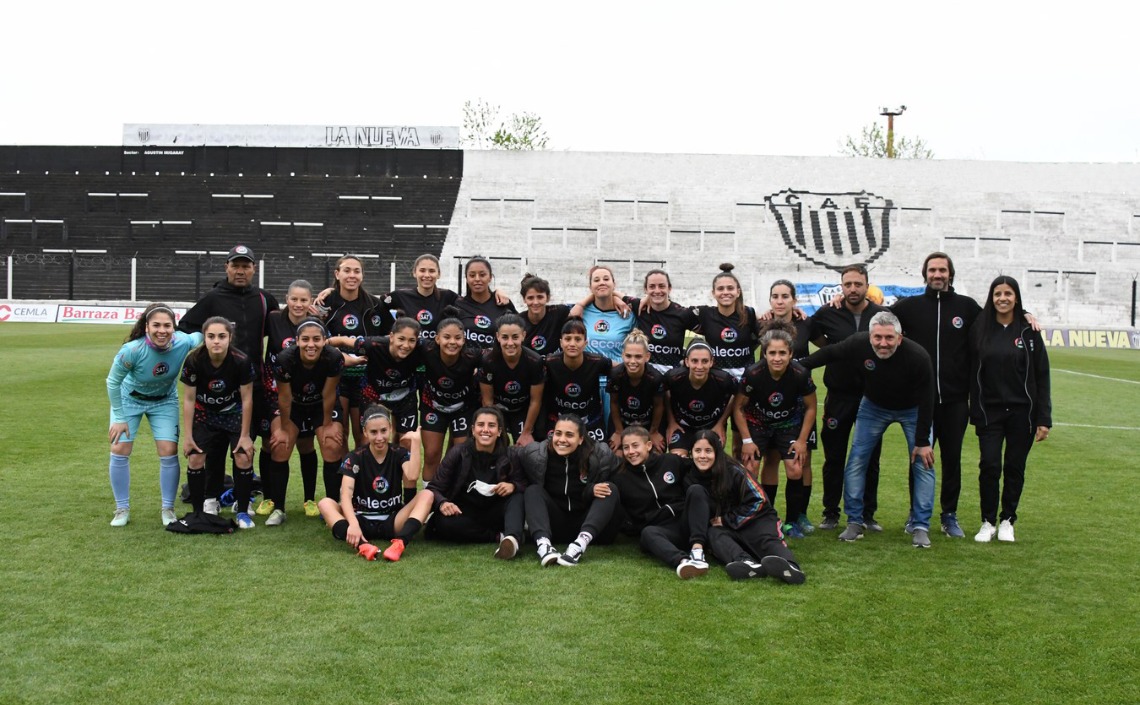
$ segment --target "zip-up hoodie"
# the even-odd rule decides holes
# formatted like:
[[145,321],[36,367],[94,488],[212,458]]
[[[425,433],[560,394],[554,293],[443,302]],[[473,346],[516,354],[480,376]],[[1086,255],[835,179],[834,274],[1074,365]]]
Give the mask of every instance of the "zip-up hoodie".
[[[258,365],[262,363],[264,350],[263,337],[268,331],[267,320],[269,312],[279,310],[280,306],[271,294],[253,285],[242,288],[235,287],[226,280],[221,280],[179,320],[178,329],[190,333],[200,332],[205,321],[212,316],[223,316],[235,324],[234,345]],[[261,384],[259,379],[254,385]]]
[[723,525],[729,528],[738,530],[765,514],[775,512],[757,480],[750,475],[739,465],[732,463],[729,470],[732,474],[734,490],[725,506],[714,506],[714,513],[721,517]]
[[906,337],[920,344],[930,355],[934,367],[937,403],[964,402],[968,398],[970,386],[971,354],[969,331],[981,308],[972,297],[957,294],[951,286],[947,291],[935,291],[928,287],[923,294],[900,299],[889,308],[900,320]]
[[477,480],[493,484],[512,482],[516,493],[524,491],[526,484],[525,476],[517,463],[511,462],[508,452],[482,453],[476,451],[473,440],[450,449],[442,460],[433,479],[424,487],[434,493],[433,510],[438,510],[440,504],[449,501],[461,507],[470,499],[475,503],[488,504],[505,498],[484,496],[472,490],[472,484]]
[[612,482],[618,487],[622,506],[630,523],[638,532],[647,526],[665,524],[680,516],[684,506],[687,485],[685,481],[686,461],[675,454],[655,454],[650,455],[643,464],[636,466],[624,463],[612,477]]
[[[1028,407],[1032,427],[1052,427],[1050,378],[1048,356],[1040,334],[1024,321],[1016,321],[1006,328],[979,317],[971,331],[971,346],[974,353],[970,409],[971,423],[982,427],[989,423],[987,412],[995,405]],[[993,326],[983,341],[983,335],[987,324]]]
[[593,491],[596,484],[609,481],[612,473],[619,462],[606,443],[596,443],[588,460],[585,478],[580,475],[578,459],[582,449],[566,457],[558,456],[547,440],[522,447],[514,446],[510,448],[510,458],[519,463],[529,484],[543,486],[558,505],[565,504],[567,511],[584,511],[593,498]]

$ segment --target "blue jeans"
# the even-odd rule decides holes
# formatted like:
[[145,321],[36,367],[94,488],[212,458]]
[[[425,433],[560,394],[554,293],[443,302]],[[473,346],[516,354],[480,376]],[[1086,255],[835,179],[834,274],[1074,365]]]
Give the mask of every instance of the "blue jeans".
[[[908,456],[914,450],[918,407],[899,410],[885,409],[864,397],[859,406],[854,431],[854,437],[844,472],[844,510],[850,522],[863,524],[864,492],[868,463],[871,453],[891,423],[897,422],[902,426],[908,445]],[[911,498],[911,518],[915,527],[929,531],[935,491],[935,468],[927,468],[921,459],[916,457],[910,469],[913,488]]]

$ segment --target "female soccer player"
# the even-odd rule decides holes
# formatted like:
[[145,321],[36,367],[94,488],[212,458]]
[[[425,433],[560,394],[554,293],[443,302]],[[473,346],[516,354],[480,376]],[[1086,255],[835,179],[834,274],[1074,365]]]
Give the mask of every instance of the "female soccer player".
[[612,366],[610,359],[585,351],[587,340],[586,326],[581,319],[570,318],[563,327],[560,339],[561,352],[546,358],[547,378],[544,397],[545,427],[548,435],[554,427],[557,417],[564,414],[573,414],[580,418],[586,428],[586,432],[594,442],[601,443],[605,440],[605,426],[599,378],[607,375]]
[[272,439],[272,460],[270,477],[266,478],[267,492],[275,507],[265,522],[266,527],[280,525],[286,520],[285,497],[289,472],[288,461],[295,447],[301,446],[302,453],[312,448],[312,438],[316,438],[324,464],[323,471],[326,497],[336,497],[339,488],[338,471],[344,455],[344,430],[339,420],[340,408],[336,391],[345,359],[337,349],[326,345],[327,335],[322,323],[313,317],[300,322],[295,332],[295,345],[284,349],[277,357],[275,373],[277,383],[280,424]]
[[[785,533],[796,538],[804,536],[797,522],[805,510],[802,485],[792,485],[802,477],[801,458],[806,455],[808,439],[815,428],[816,402],[815,386],[809,371],[792,360],[794,342],[791,325],[779,320],[770,323],[760,338],[762,358],[745,371],[734,405],[735,428],[742,429],[742,458],[749,471],[755,473],[760,462],[770,459],[783,460],[788,479]],[[778,488],[777,473],[773,472],[770,481],[761,474],[761,484],[769,498],[774,497]]]
[[111,526],[124,527],[130,520],[130,456],[141,420],[145,415],[150,425],[159,457],[162,524],[167,525],[177,519],[173,509],[180,476],[178,456],[178,406],[177,383],[178,373],[188,352],[202,341],[201,333],[188,334],[175,330],[175,314],[168,305],[153,303],[146,307],[115,357],[106,380],[110,409],[110,424],[108,434],[110,445],[109,479],[116,504]]
[[[325,300],[324,305],[330,310],[325,318],[327,330],[330,336],[362,337],[385,335],[390,329],[392,320],[386,304],[377,297],[370,295],[363,287],[363,261],[356,256],[346,255],[337,260],[334,274],[336,281],[335,290]],[[365,369],[361,365],[344,368],[339,389],[342,419],[352,436],[354,448],[361,443],[362,433],[360,425],[361,390]],[[347,352],[349,346],[336,346]]]
[[[415,289],[398,289],[390,292],[384,300],[392,312],[401,312],[417,321],[421,325],[420,338],[435,339],[437,326],[444,316],[443,312],[444,308],[454,305],[459,297],[456,292],[436,286],[441,275],[439,258],[429,253],[418,256],[413,265],[412,276],[416,283]],[[496,303],[504,305],[510,302],[509,296],[500,291],[494,291]]]
[[389,561],[398,561],[409,543],[421,527],[431,510],[432,493],[420,493],[409,503],[405,503],[401,487],[409,480],[414,482],[418,476],[422,450],[416,430],[404,435],[411,449],[392,445],[392,414],[382,406],[371,406],[366,409],[362,418],[368,445],[348,453],[340,467],[339,501],[327,496],[319,502],[319,509],[334,538],[345,542],[368,560],[375,560],[378,549],[370,541],[390,539],[391,543],[381,554]]
[[522,279],[520,291],[527,309],[525,317],[526,331],[525,346],[543,357],[559,352],[559,340],[562,328],[570,314],[571,306],[564,304],[550,304],[551,291],[549,283],[541,277],[528,273]]
[[634,321],[627,307],[616,294],[615,279],[611,269],[603,265],[594,265],[589,271],[590,302],[584,306],[582,315],[587,331],[587,351],[609,358],[613,362],[620,362],[623,341],[633,327]]
[[667,437],[670,452],[687,457],[697,430],[712,429],[723,441],[726,433],[726,422],[732,412],[732,401],[737,389],[737,383],[729,373],[724,370],[714,368],[713,355],[710,345],[699,339],[691,343],[686,351],[685,366],[676,368],[665,375],[664,382],[666,393],[666,411],[668,415]]
[[525,327],[522,319],[516,314],[505,314],[496,321],[496,343],[493,349],[483,352],[481,365],[477,374],[483,407],[499,406],[505,413],[505,431],[516,439],[515,444],[522,445],[533,443],[536,425],[539,421],[544,390],[546,370],[543,360],[537,353],[524,347]]
[[195,513],[204,511],[207,478],[224,475],[224,454],[229,450],[233,463],[235,520],[240,529],[254,528],[254,523],[248,512],[253,473],[252,466],[253,446],[250,430],[253,408],[253,385],[256,375],[252,361],[243,353],[231,346],[235,325],[226,318],[215,316],[206,320],[202,326],[203,344],[187,355],[180,377],[184,387],[183,404],[183,426],[186,431],[183,441],[183,451],[187,458],[187,482],[192,506]]
[[621,455],[622,433],[627,426],[639,425],[651,430],[650,435],[654,448],[659,452],[665,451],[665,440],[661,430],[665,407],[664,398],[663,375],[652,366],[648,340],[640,329],[634,328],[623,343],[622,364],[611,369],[607,385],[611,408],[610,416],[614,430],[610,440],[611,450]]
[[491,286],[493,275],[490,261],[483,257],[477,255],[466,262],[464,269],[467,292],[455,301],[455,306],[461,311],[459,317],[463,324],[467,341],[483,350],[489,350],[495,344],[495,333],[494,322],[503,314],[516,312],[514,305],[508,300],[504,303],[499,303]]
[[683,363],[686,333],[698,326],[697,316],[694,310],[681,305],[671,300],[672,287],[668,273],[661,269],[652,269],[644,276],[644,297],[640,299],[628,297],[624,299],[637,314],[637,327],[647,334],[652,358],[650,365],[663,374]]
[[696,331],[704,336],[711,347],[716,368],[726,370],[738,381],[746,367],[754,362],[754,353],[758,344],[759,326],[754,308],[744,305],[740,282],[732,272],[734,265],[724,262],[720,267],[721,272],[713,278],[712,292],[717,306],[700,306],[696,308],[698,323]]
[[450,445],[455,446],[465,442],[469,434],[470,415],[478,405],[478,393],[474,381],[476,370],[482,360],[480,349],[467,343],[463,323],[455,316],[459,313],[455,307],[446,307],[444,311],[445,318],[439,322],[435,340],[422,343],[424,369],[420,374],[420,425],[424,448],[423,479],[425,483],[432,479],[442,457],[445,436],[450,430]]
[[434,478],[427,485],[425,494],[433,495],[433,515],[425,531],[429,538],[468,543],[498,542],[494,557],[507,560],[514,558],[523,539],[525,477],[518,465],[510,462],[504,415],[498,408],[482,407],[473,416],[472,441],[451,449],[441,463]]
[[[1013,277],[999,276],[992,282],[986,303],[970,330],[973,355],[973,384],[970,396],[971,421],[975,426],[980,448],[979,483],[982,525],[974,540],[988,543],[996,536],[999,541],[1013,542],[1017,510],[1024,483],[1026,462],[1033,443],[1046,440],[1051,427],[1051,388],[1048,356],[1041,337],[1026,320],[1019,284]],[[1004,487],[1000,494],[1000,512],[999,516],[999,484],[1004,477]]]
[[[582,420],[574,414],[563,414],[553,425],[548,441],[511,449],[511,454],[521,465],[528,483],[524,495],[526,523],[537,545],[540,562],[543,567],[555,565],[576,566],[587,548],[593,542],[604,544],[612,542],[618,531],[620,499],[614,486],[608,480],[618,461],[605,443],[594,443],[587,434]],[[570,541],[567,551],[560,553],[551,544],[555,541]]]
[[710,519],[708,493],[699,488],[690,492],[686,474],[690,463],[674,454],[661,455],[653,451],[648,430],[637,424],[624,429],[621,439],[624,461],[612,478],[613,484],[618,488],[622,506],[631,528],[639,536],[642,549],[671,567],[681,579],[688,579],[704,575],[709,570],[703,554]]
[[781,535],[779,519],[759,484],[738,462],[726,455],[719,437],[711,431],[704,430],[697,433],[692,450],[692,459],[696,473],[706,475],[705,483],[709,488],[712,516],[708,542],[716,558],[725,564],[730,577],[734,580],[769,576],[789,584],[802,584],[807,579]]

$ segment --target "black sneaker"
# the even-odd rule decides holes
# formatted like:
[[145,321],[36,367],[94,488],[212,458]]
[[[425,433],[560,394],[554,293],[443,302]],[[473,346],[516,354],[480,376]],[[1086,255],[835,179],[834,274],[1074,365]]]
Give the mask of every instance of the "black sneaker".
[[806,578],[805,574],[797,567],[784,558],[776,555],[770,555],[764,557],[761,561],[762,566],[767,575],[783,581],[788,584],[801,584],[805,582]]
[[767,574],[762,564],[747,560],[729,562],[726,566],[726,570],[732,580],[740,580],[765,577]]
[[551,544],[545,544],[544,546],[539,548],[539,556],[542,567],[547,567],[556,565],[561,555]]
[[580,548],[576,550],[577,544],[571,543],[568,547],[566,551],[557,557],[557,562],[560,566],[569,567],[573,567],[578,565],[583,553]]

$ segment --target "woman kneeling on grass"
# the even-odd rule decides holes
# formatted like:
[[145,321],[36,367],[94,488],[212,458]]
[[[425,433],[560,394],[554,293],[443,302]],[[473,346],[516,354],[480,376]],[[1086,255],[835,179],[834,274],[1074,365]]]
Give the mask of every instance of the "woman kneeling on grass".
[[711,430],[697,431],[692,450],[692,460],[697,472],[706,475],[711,499],[711,527],[709,531],[709,543],[716,558],[726,564],[726,569],[733,580],[770,576],[790,584],[801,584],[807,579],[783,539],[778,516],[757,481],[736,461],[725,454],[719,436]]
[[111,527],[125,526],[130,520],[130,455],[143,415],[149,421],[159,457],[162,523],[166,526],[177,519],[173,508],[180,475],[178,455],[178,420],[179,412],[177,388],[178,373],[188,352],[202,341],[201,333],[188,334],[175,330],[175,314],[166,304],[153,303],[146,308],[115,357],[106,381],[111,416],[108,434],[110,442],[109,478],[116,505]]
[[473,441],[453,447],[443,459],[435,475],[426,487],[434,497],[433,507],[434,513],[426,529],[427,538],[468,543],[498,542],[495,558],[508,559],[514,558],[523,539],[524,508],[523,495],[525,480],[521,470],[509,460],[505,421],[502,411],[493,407],[484,407],[476,411],[473,418]]
[[[619,528],[620,500],[616,487],[608,481],[618,461],[606,443],[590,440],[583,420],[574,414],[562,414],[555,422],[549,440],[511,449],[512,456],[521,464],[528,483],[524,496],[526,521],[538,548],[538,554],[543,567],[555,565],[576,566],[591,541],[603,544],[612,542]],[[565,553],[559,553],[552,545],[553,541],[571,541]]]
[[379,549],[370,542],[377,539],[391,539],[391,544],[382,554],[388,561],[398,561],[409,543],[422,526],[432,508],[432,493],[421,492],[408,504],[404,503],[403,482],[418,478],[422,459],[422,447],[418,431],[405,432],[402,439],[410,445],[410,450],[392,444],[393,425],[391,412],[383,406],[371,406],[363,413],[362,424],[367,445],[348,454],[340,468],[341,481],[339,502],[327,497],[319,502],[318,507],[334,538],[345,541],[367,560],[374,560]]
[[680,578],[687,579],[704,575],[709,571],[704,552],[710,519],[708,493],[698,486],[690,488],[686,472],[690,463],[675,454],[654,454],[649,431],[639,424],[625,428],[621,436],[624,462],[612,478],[618,488],[622,506],[633,529],[639,536],[642,549],[674,569]]
[[188,354],[181,375],[184,391],[183,407],[184,453],[187,458],[187,481],[193,512],[203,512],[207,483],[212,480],[219,484],[224,473],[224,455],[228,449],[233,461],[235,521],[240,529],[252,529],[254,523],[248,512],[253,472],[252,468],[253,446],[250,431],[253,408],[253,384],[256,374],[252,361],[243,353],[231,347],[235,325],[225,318],[215,316],[206,320],[201,328],[205,343]]

